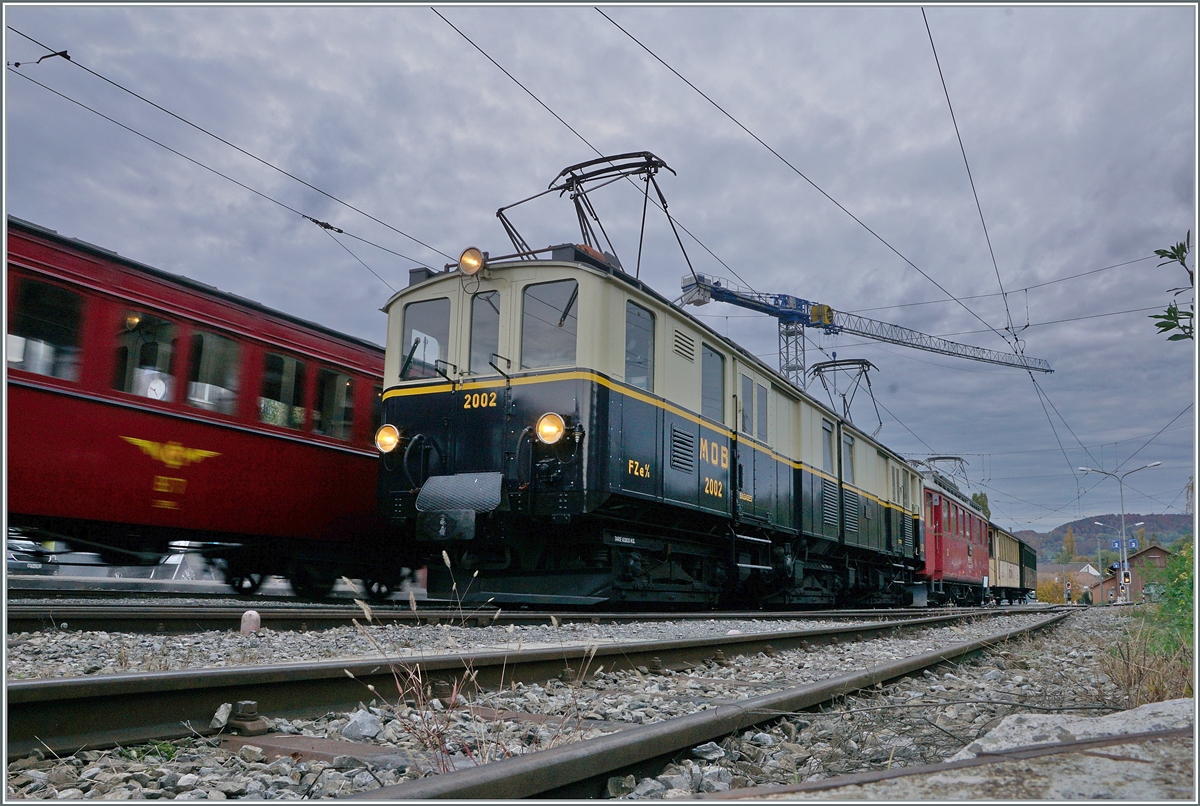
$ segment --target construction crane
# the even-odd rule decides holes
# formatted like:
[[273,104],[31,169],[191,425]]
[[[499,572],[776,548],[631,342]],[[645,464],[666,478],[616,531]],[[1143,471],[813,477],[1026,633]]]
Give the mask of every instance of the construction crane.
[[683,294],[679,304],[703,305],[712,300],[729,303],[778,318],[779,327],[780,372],[800,388],[807,388],[804,328],[817,328],[829,335],[845,333],[940,354],[1039,372],[1054,372],[1047,361],[1013,353],[1005,353],[957,343],[902,327],[835,310],[828,306],[785,294],[769,294],[739,287],[722,278],[701,274],[689,275],[682,277]]

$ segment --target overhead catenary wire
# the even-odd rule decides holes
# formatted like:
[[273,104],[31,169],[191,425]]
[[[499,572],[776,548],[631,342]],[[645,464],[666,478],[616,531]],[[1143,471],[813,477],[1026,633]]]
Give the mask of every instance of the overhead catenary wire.
[[1009,331],[1013,337],[1012,349],[1019,355],[1022,351],[1016,333],[1003,284],[980,201],[955,115],[942,69],[924,7],[921,11],[938,71],[968,177],[993,265],[1006,313]]
[[[331,228],[331,226],[299,210],[205,164],[101,112],[8,66],[7,71],[18,76],[67,101],[78,106],[151,143],[183,159],[258,196],[327,230]],[[421,266],[426,265],[415,259],[342,230],[337,230],[347,236]],[[384,281],[385,285],[391,286]]]
[[1008,344],[1008,340],[1003,334],[911,260],[817,184],[777,151],[747,127],[631,33],[614,20],[601,9],[594,7],[596,11],[630,39],[697,93],[811,186],[907,264],[930,282]]
[[[986,222],[955,115],[926,14],[922,6],[921,11],[945,96],[949,109],[962,156],[993,265],[1004,306],[1008,323],[1008,330],[1012,335],[1011,349],[1018,355],[1023,354],[1022,343],[1017,337],[1001,276],[987,229]],[[1085,453],[1094,462],[1095,460],[1050,398],[1047,392],[1042,388],[1031,371],[1029,377],[1034,386],[1057,442],[1062,447],[1053,419],[1044,404],[1048,403]],[[1076,468],[1071,462],[1064,449],[1062,453],[1079,492],[1079,479]]]
[[362,260],[352,251],[338,240],[330,229],[322,227],[329,237],[365,268],[382,282],[394,293],[396,289]]
[[[346,207],[400,235],[452,261],[453,257],[382,220],[341,199],[227,140],[111,79],[87,67],[71,57],[68,62],[93,76],[125,92],[159,110],[177,120],[230,147],[265,166],[286,176],[333,201]],[[39,46],[51,50],[48,46],[9,25],[8,29]],[[421,265],[426,265],[419,261],[413,260]]]
[[[499,70],[519,87],[544,109],[560,122],[595,153],[601,157],[605,156],[601,151],[552,109],[462,30],[456,26],[435,8],[430,7],[432,11]],[[750,286],[738,273],[716,254],[684,225],[655,200],[649,200],[675,224],[686,233],[706,252],[745,285]],[[633,183],[632,177],[625,177],[629,182]]]
[[[1012,294],[1020,293],[1082,277],[1148,260],[1153,259],[1154,255],[1144,257],[1043,282],[1017,289],[1008,293]],[[947,299],[941,299],[864,308],[847,311],[853,313],[861,313],[882,310],[938,304],[943,304],[954,301]],[[964,300],[981,299],[1002,296],[1000,292],[959,297]],[[970,331],[974,332],[987,332],[985,331]]]

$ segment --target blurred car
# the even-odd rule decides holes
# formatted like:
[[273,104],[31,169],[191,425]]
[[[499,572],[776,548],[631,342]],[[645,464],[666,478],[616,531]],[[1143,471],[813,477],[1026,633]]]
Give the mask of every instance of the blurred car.
[[54,575],[56,570],[55,566],[47,561],[49,552],[43,547],[32,541],[23,539],[8,539],[6,547],[6,568],[9,575],[19,574],[42,575]]
[[148,578],[158,580],[212,580],[216,578],[206,559],[199,554],[186,551],[175,551],[162,557],[158,565],[153,568]]
[[108,577],[111,569],[98,553],[90,552],[64,551],[47,555],[48,560],[55,568],[54,573],[60,576],[85,577]]

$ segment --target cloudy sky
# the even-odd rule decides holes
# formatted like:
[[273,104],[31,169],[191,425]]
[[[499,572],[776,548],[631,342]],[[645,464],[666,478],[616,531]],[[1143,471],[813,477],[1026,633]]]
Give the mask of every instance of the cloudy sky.
[[[563,167],[604,154],[651,150],[676,170],[659,178],[695,269],[981,347],[1009,350],[999,334],[1012,316],[1028,355],[1047,359],[1056,371],[1032,381],[1027,373],[847,337],[813,337],[827,353],[871,360],[884,442],[906,456],[961,455],[970,489],[987,491],[998,523],[1044,531],[1070,519],[1119,512],[1117,483],[1073,470],[1081,465],[1124,471],[1161,460],[1127,480],[1128,513],[1183,512],[1185,485],[1194,468],[1194,346],[1164,340],[1148,318],[1186,278],[1179,266],[1159,268],[1152,252],[1195,234],[1196,17],[1194,7],[926,8],[945,91],[920,7],[641,8],[592,7],[70,7],[5,5],[6,213],[382,344],[385,319],[378,309],[418,262],[439,267],[470,244],[498,253],[512,251],[494,211],[544,189]],[[778,342],[774,319],[712,303],[690,310],[775,366]],[[510,217],[534,247],[579,239],[570,203],[551,194],[514,210]],[[634,265],[642,198],[622,182],[596,193],[594,203],[626,266]],[[673,298],[687,267],[662,214],[650,217],[641,276]],[[853,411],[856,422],[873,431],[875,411],[860,392]],[[340,244],[298,212],[343,228]],[[127,130],[25,79],[29,78],[121,123]],[[987,235],[954,129],[957,120]],[[171,117],[120,88],[131,90],[187,121]]]

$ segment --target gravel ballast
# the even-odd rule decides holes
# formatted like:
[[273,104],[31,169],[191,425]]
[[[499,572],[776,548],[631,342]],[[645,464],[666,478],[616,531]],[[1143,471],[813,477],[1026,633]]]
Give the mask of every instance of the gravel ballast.
[[[436,772],[595,737],[626,724],[647,724],[932,650],[1039,619],[1043,615],[1015,614],[959,625],[928,628],[865,641],[815,646],[802,650],[730,658],[729,666],[713,663],[682,672],[600,671],[581,683],[514,684],[501,692],[464,692],[479,712],[451,709],[406,685],[405,703],[392,691],[350,713],[327,714],[307,720],[266,719],[272,735],[354,740],[376,751],[311,762],[268,758],[254,746],[225,750],[198,738],[126,750],[84,751],[68,759],[22,759],[8,765],[7,793],[12,797],[67,798],[227,798],[280,799],[360,793]],[[1099,673],[1095,658],[1117,628],[1116,613],[1099,608],[1075,615],[1048,633],[1007,645],[975,662],[903,680],[849,700],[835,713],[793,715],[694,750],[655,776],[639,779],[618,776],[608,782],[609,797],[655,798],[682,797],[763,783],[789,783],[891,764],[914,764],[949,757],[1025,704],[1101,706],[1105,714],[1119,706],[1112,684]],[[10,636],[9,676],[46,677],[138,670],[229,665],[379,654],[378,648],[426,652],[625,640],[657,640],[817,627],[814,622],[713,620],[632,624],[469,628],[446,626],[344,628],[313,633],[260,632],[252,636],[218,633],[165,637],[60,632]],[[506,716],[510,713],[550,716],[533,722]]]

